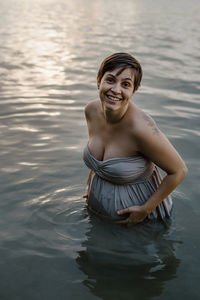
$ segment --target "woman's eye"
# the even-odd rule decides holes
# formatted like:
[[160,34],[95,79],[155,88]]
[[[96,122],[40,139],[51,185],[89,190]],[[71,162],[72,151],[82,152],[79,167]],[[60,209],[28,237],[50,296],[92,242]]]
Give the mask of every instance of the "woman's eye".
[[106,81],[110,83],[114,81],[113,80],[112,78],[107,78]]
[[128,87],[130,86],[130,83],[129,82],[125,82],[124,81],[123,86]]

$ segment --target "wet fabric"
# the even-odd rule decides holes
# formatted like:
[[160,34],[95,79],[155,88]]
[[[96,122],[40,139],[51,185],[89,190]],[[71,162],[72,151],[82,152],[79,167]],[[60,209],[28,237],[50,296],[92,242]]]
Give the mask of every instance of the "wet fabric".
[[[115,220],[124,218],[126,216],[118,216],[117,211],[131,206],[144,204],[157,189],[162,180],[158,169],[153,163],[146,158],[140,155],[129,157],[121,157],[113,158],[102,161],[98,160],[91,154],[88,145],[84,148],[83,158],[87,167],[94,171],[94,174],[90,183],[89,189],[88,206],[92,211],[103,217]],[[170,218],[172,207],[173,206],[171,196],[169,196],[161,202],[157,207],[148,217],[148,219],[161,219]]]

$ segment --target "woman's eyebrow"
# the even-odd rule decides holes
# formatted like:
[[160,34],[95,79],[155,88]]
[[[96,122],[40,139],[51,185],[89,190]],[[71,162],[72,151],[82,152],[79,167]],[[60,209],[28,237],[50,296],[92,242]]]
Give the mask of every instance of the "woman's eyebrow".
[[[130,80],[132,83],[133,81],[131,78],[127,77],[125,78],[122,78],[122,80]],[[107,76],[111,76],[111,77],[115,78],[118,77],[110,73],[108,73]]]
[[[125,80],[131,81],[132,85],[134,83],[132,79],[129,77],[125,77],[127,78],[122,78],[123,81],[127,81]],[[110,73],[108,73],[107,76],[110,76],[116,79],[117,76],[114,75]]]
[[107,76],[111,76],[115,78],[115,77],[117,77],[112,74],[108,73]]
[[128,78],[123,78],[123,80],[130,80],[132,83],[133,81],[131,78],[127,77]]

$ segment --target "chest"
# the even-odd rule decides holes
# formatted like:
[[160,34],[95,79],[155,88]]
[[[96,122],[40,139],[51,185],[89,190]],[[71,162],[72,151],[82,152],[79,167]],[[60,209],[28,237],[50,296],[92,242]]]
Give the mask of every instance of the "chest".
[[119,157],[128,157],[133,156],[138,154],[137,144],[131,132],[131,128],[126,128],[125,124],[115,125],[109,125],[96,122],[95,124],[91,124],[89,134],[90,135],[89,142],[89,147],[93,156],[99,160],[105,160],[110,158]]

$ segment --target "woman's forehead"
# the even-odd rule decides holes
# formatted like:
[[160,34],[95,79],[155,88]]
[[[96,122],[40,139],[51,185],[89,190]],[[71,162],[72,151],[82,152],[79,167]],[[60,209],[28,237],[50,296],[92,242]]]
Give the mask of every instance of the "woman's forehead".
[[111,71],[107,71],[104,75],[105,77],[105,75],[109,75],[109,74],[116,77],[127,77],[133,79],[134,77],[134,70],[131,68],[130,68],[119,67]]

